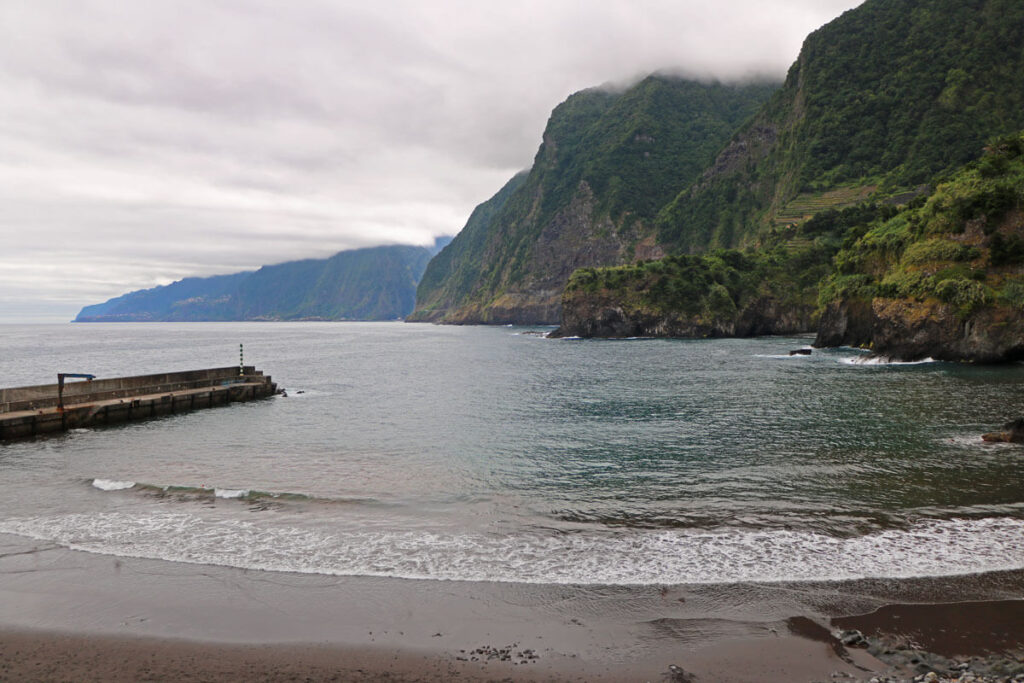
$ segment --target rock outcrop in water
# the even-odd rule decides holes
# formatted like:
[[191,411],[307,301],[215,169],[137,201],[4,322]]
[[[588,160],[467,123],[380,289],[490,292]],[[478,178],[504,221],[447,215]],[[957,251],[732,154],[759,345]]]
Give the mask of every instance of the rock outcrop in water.
[[721,250],[703,255],[677,255],[662,260],[614,268],[579,270],[569,281],[563,299],[563,321],[556,335],[588,337],[659,336],[702,338],[711,337],[744,337],[771,334],[789,334],[814,331],[817,319],[817,284],[829,271],[833,249],[829,245],[834,233],[857,221],[877,214],[875,207],[837,212],[825,219],[811,219],[803,229],[809,237],[800,247],[753,251]]
[[1001,431],[987,433],[982,436],[983,440],[988,442],[1019,443],[1024,443],[1024,417],[1021,417],[1004,424]]
[[900,361],[914,361],[930,358],[938,360],[995,363],[1017,360],[1024,357],[1024,321],[1019,310],[996,306],[966,314],[957,306],[934,300],[876,298],[871,301],[831,303],[822,316],[815,347],[844,346],[869,347],[876,355]]

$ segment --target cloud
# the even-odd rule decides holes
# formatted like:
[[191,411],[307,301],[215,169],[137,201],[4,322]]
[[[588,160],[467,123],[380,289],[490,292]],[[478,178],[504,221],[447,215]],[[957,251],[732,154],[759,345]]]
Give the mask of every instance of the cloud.
[[622,83],[656,70],[727,80],[763,75],[782,78],[807,33],[858,3],[854,0],[733,0],[711,3],[688,0],[526,0],[498,4],[464,0],[361,2],[318,0],[185,0],[136,3],[107,0],[10,0],[0,5],[0,236],[0,317],[38,301],[41,310],[64,304],[70,318],[79,307],[134,289],[188,276],[226,272],[294,258],[326,256],[341,249],[388,243],[422,243],[459,230],[473,207],[493,194],[512,174],[531,163],[550,109],[572,92],[603,83]]

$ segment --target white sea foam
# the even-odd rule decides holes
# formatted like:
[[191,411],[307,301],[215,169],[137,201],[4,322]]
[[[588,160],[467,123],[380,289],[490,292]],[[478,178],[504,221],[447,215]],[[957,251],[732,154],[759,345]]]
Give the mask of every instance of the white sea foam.
[[980,429],[975,433],[957,435],[943,440],[943,442],[957,447],[983,452],[986,451],[1020,448],[1019,444],[1008,442],[990,442],[984,441],[981,437],[982,431],[992,431],[991,428],[987,430]]
[[288,389],[288,398],[305,398],[330,395],[330,392],[310,389]]
[[931,357],[916,361],[898,361],[879,356],[858,356],[856,357],[848,357],[840,359],[841,363],[849,365],[884,366],[910,366],[936,363],[938,361]]
[[248,495],[250,491],[245,489],[231,489],[215,488],[214,493],[215,497],[227,499],[231,499],[242,498]]
[[97,478],[92,480],[92,485],[96,488],[105,491],[113,491],[129,489],[135,486],[135,481],[122,481]]
[[427,579],[537,583],[626,585],[841,580],[872,577],[900,578],[955,575],[1024,568],[1024,520],[1004,517],[923,521],[905,530],[889,530],[855,538],[838,538],[808,531],[595,530],[566,534],[531,532],[502,534],[369,530],[326,531],[234,520],[212,520],[185,513],[134,514],[115,512],[1,520],[0,531],[53,542],[70,548],[106,554],[273,571]]

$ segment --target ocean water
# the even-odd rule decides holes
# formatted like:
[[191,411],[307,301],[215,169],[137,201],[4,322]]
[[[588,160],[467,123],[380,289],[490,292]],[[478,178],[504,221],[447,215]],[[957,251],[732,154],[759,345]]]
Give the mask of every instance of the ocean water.
[[551,584],[655,585],[945,576],[1024,568],[1024,447],[982,444],[979,435],[1024,412],[1024,366],[974,367],[932,362],[908,365],[865,363],[863,353],[846,348],[790,357],[810,339],[773,337],[747,340],[552,340],[543,328],[449,327],[395,323],[208,323],[180,324],[0,325],[0,387],[54,382],[56,372],[88,372],[103,377],[232,365],[243,342],[247,360],[275,378],[289,396],[0,446],[0,531],[94,553],[266,570],[342,575]]

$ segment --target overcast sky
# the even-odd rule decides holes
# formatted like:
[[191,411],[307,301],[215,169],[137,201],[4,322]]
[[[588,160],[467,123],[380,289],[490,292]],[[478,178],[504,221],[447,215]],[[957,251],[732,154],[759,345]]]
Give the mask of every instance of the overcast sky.
[[573,91],[610,82],[621,83],[657,70],[724,80],[784,75],[806,35],[860,0],[446,0],[355,2],[343,0],[3,0],[0,9],[0,320],[39,318],[70,320],[82,305],[193,275],[227,273],[303,257],[324,257],[343,249],[391,243],[425,243],[460,230],[473,207],[491,196],[514,173],[531,164],[550,110]]

